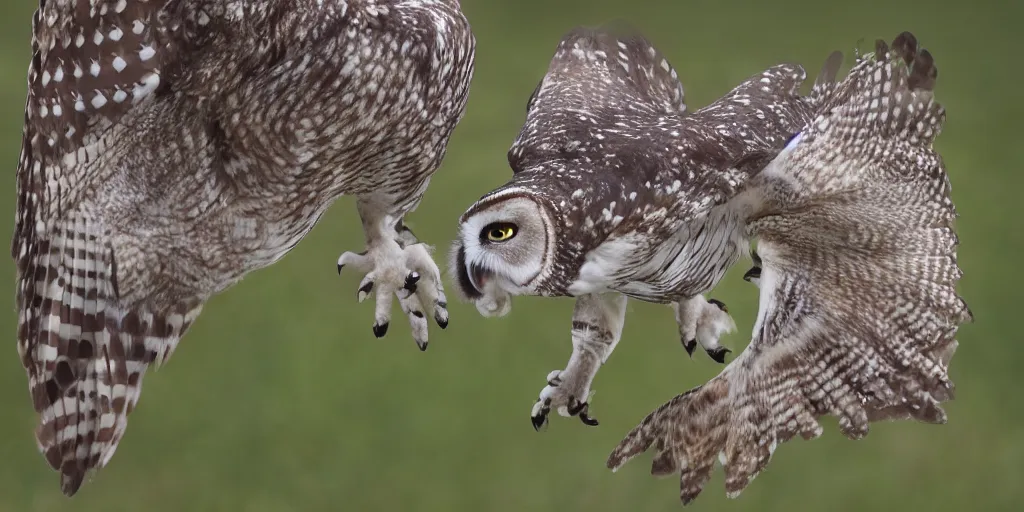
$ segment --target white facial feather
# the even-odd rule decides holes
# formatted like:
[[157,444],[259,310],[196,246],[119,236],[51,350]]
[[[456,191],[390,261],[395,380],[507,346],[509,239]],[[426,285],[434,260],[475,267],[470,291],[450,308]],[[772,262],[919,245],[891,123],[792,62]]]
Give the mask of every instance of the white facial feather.
[[[546,211],[534,201],[518,195],[523,194],[523,190],[513,188],[486,199],[489,204],[486,208],[464,217],[459,232],[459,241],[465,252],[465,263],[468,268],[482,269],[486,275],[486,283],[482,292],[495,288],[514,295],[528,293],[531,283],[541,275],[549,258],[545,248],[550,252],[551,223],[546,219]],[[489,242],[482,238],[483,231],[493,223],[511,223],[517,227],[515,237],[503,242]],[[509,197],[502,202],[501,197]]]

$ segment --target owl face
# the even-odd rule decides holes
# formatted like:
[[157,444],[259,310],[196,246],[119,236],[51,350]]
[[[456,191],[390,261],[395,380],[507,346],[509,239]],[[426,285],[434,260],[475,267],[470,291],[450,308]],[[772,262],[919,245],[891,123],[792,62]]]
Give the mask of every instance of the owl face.
[[458,236],[452,247],[450,269],[453,278],[463,296],[475,302],[481,313],[487,316],[500,316],[508,312],[510,295],[535,295],[551,265],[556,238],[552,212],[546,204],[528,191],[518,186],[497,190],[473,204],[461,217]]

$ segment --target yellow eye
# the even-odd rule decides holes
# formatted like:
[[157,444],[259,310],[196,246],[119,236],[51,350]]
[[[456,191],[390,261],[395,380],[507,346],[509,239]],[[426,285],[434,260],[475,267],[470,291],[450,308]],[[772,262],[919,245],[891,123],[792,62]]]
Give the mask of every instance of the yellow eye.
[[503,223],[499,224],[490,225],[486,230],[486,239],[492,242],[501,242],[506,241],[514,237],[516,233],[516,226],[508,223]]

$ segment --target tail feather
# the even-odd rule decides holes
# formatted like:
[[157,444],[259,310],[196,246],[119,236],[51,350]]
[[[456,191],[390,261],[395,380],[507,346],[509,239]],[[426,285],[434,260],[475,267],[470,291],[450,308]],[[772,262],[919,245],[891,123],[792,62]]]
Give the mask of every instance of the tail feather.
[[822,102],[821,113],[755,178],[742,204],[755,210],[748,223],[748,232],[757,239],[761,266],[759,314],[751,344],[713,380],[668,402],[643,420],[610,455],[607,465],[614,469],[653,446],[656,472],[681,471],[681,498],[688,503],[701,491],[717,454],[725,468],[727,494],[735,497],[768,463],[776,446],[798,435],[811,439],[822,433],[817,417],[837,416],[841,433],[854,440],[866,436],[872,421],[903,419],[942,424],[948,419],[940,404],[953,398],[953,384],[947,373],[959,326],[973,317],[955,288],[962,274],[956,263],[955,210],[942,160],[930,147],[946,116],[932,96],[937,74],[931,54],[919,48],[913,36],[905,32],[888,45],[878,42],[875,53],[860,61]]
[[144,374],[149,364],[166,360],[178,340],[199,313],[200,304],[180,304],[155,313],[146,307],[122,305],[118,292],[114,254],[98,227],[81,217],[74,217],[44,237],[41,233],[23,233],[16,243],[19,271],[19,351],[28,375],[32,399],[39,418],[36,433],[38,446],[50,466],[61,473],[61,489],[68,496],[76,493],[89,473],[108,463],[125,431],[128,416],[137,404]]

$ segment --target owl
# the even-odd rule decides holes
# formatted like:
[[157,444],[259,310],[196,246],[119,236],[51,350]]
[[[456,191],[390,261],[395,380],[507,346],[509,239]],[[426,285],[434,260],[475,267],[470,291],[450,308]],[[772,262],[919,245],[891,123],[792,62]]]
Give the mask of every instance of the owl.
[[338,196],[354,195],[367,243],[365,252],[341,254],[337,264],[366,273],[357,291],[360,301],[375,293],[375,335],[387,332],[393,298],[397,296],[420,349],[426,349],[428,316],[445,328],[449,318],[439,270],[428,250],[404,223],[405,215],[417,206],[445,153],[450,136],[463,115],[474,66],[475,38],[456,0],[42,0],[34,16],[22,152],[17,173],[17,210],[12,252],[17,268],[18,347],[38,417],[37,442],[49,465],[60,472],[62,492],[73,496],[87,476],[110,461],[140,395],[142,379],[150,364],[166,362],[204,304],[254,270],[273,264],[296,245]]
[[559,44],[547,72],[529,100],[526,120],[508,155],[514,177],[470,206],[461,218],[450,265],[460,292],[485,315],[507,315],[514,295],[567,296],[576,298],[571,327],[572,353],[564,369],[551,372],[530,415],[535,428],[544,424],[551,409],[595,426],[588,404],[594,377],[620,341],[628,299],[672,305],[687,352],[699,344],[715,361],[724,362],[728,351],[718,339],[736,326],[723,303],[705,296],[756,242],[754,265],[744,276],[759,289],[759,309],[749,345],[709,382],[672,399],[645,418],[613,451],[606,464],[614,470],[645,450],[654,449],[653,475],[680,474],[681,501],[688,503],[702,491],[717,458],[725,469],[727,494],[737,496],[766,465],[776,446],[798,434],[809,439],[821,434],[820,416],[835,415],[845,436],[863,438],[872,421],[909,418],[938,424],[947,420],[940,404],[954,395],[946,368],[957,344],[955,333],[972,315],[955,289],[961,274],[956,258],[955,211],[943,162],[931,146],[944,123],[944,110],[932,97],[937,74],[932,56],[908,32],[858,58],[845,79],[835,80],[843,55],[832,53],[807,95],[800,91],[806,72],[797,65],[778,65],[748,79],[711,105],[688,113],[678,76],[664,56],[637,32],[617,26],[573,29]]

